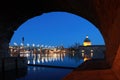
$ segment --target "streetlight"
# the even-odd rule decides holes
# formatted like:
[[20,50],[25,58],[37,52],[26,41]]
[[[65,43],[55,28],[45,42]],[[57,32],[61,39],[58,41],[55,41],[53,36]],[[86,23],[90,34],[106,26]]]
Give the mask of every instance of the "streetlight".
[[35,47],[35,44],[33,42],[32,46]]
[[41,47],[44,47],[44,45],[41,45]]
[[27,47],[29,47],[31,45],[27,43]]
[[23,43],[21,43],[21,46],[23,46]]
[[14,42],[14,45],[17,46],[17,44],[18,43]]

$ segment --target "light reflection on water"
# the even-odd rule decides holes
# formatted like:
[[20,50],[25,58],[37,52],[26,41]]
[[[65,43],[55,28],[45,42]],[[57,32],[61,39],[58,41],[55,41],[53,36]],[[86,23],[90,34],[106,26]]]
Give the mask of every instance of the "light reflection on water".
[[28,71],[26,76],[24,77],[18,78],[15,80],[62,80],[62,78],[63,78],[68,74],[73,71],[71,70],[73,69],[67,69],[53,68],[39,67],[28,66]]
[[69,53],[44,53],[38,54],[28,53],[26,54],[20,54],[20,56],[26,56],[28,60],[28,64],[32,64],[36,65],[34,64],[41,65],[46,65],[59,66],[71,67],[75,67],[79,66],[82,62],[83,64],[83,58],[82,60],[81,54]]
[[[77,53],[79,54],[71,53],[40,53],[38,54],[29,53],[25,54],[20,54],[21,58],[22,56],[26,56],[28,60],[28,64],[41,65],[50,65],[55,66],[70,67],[75,67],[75,68],[81,64],[81,62],[82,64],[84,60],[82,58],[81,54]],[[71,72],[73,71],[73,69],[61,68],[53,67],[55,68],[48,67],[32,66],[28,66],[28,71],[25,77],[18,78],[15,80],[62,80],[62,78],[63,78]]]

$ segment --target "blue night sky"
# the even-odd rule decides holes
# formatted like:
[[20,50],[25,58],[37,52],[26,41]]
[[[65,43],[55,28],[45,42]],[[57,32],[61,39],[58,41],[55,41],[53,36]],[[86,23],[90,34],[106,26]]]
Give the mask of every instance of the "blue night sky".
[[20,45],[22,41],[22,37],[24,37],[24,41],[25,45],[28,44],[33,45],[31,44],[39,45],[56,46],[63,45],[64,47],[68,47],[77,42],[78,43],[82,44],[87,34],[93,45],[105,45],[104,40],[101,34],[97,28],[91,23],[87,20],[81,17],[70,13],[64,12],[51,12],[49,13],[44,13],[43,15],[39,16],[37,16],[28,20],[20,26],[19,27],[15,32],[12,38],[11,39],[10,45],[13,45],[15,41],[18,45]]

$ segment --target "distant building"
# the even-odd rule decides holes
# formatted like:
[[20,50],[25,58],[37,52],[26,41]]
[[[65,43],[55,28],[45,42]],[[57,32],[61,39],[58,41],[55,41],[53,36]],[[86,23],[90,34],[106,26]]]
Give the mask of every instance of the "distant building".
[[87,35],[83,43],[83,46],[91,46],[92,44],[88,37],[88,35]]
[[89,46],[79,46],[79,51],[77,52],[80,52],[83,58],[86,54],[88,57],[95,58],[104,58],[104,56],[106,49],[105,45],[93,45]]
[[106,49],[105,46],[106,45],[92,45],[92,43],[89,38],[88,35],[87,35],[83,43],[83,46],[79,46],[79,52],[83,53],[80,55],[85,56],[86,56],[86,55],[93,58],[104,58],[104,54]]

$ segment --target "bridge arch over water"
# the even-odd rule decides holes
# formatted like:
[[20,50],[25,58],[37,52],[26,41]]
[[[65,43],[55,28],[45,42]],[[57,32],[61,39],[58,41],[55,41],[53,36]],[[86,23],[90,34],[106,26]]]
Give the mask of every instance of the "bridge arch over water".
[[[106,57],[105,61],[112,67],[112,65],[116,65],[115,67],[119,69],[119,65],[116,64],[120,62],[119,56],[117,56],[115,55],[120,53],[120,47],[119,49],[120,43],[120,39],[119,34],[120,34],[119,30],[120,26],[119,20],[120,22],[120,1],[118,0],[86,0],[88,1],[82,0],[75,0],[77,1],[71,0],[43,0],[25,1],[18,0],[16,1],[10,1],[4,2],[6,1],[0,1],[0,11],[1,9],[0,18],[0,57],[2,57],[3,58],[9,56],[8,51],[8,49],[9,43],[14,32],[22,23],[31,18],[38,15],[42,15],[41,14],[53,11],[63,11],[68,12],[81,16],[85,18],[91,22],[99,29],[103,36],[105,40],[107,50],[106,51],[105,57]],[[117,74],[118,74],[116,69],[114,67],[113,70]],[[114,59],[115,60],[118,59],[115,63]]]

